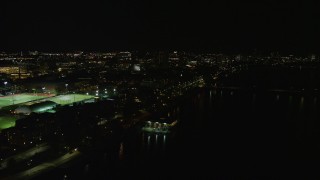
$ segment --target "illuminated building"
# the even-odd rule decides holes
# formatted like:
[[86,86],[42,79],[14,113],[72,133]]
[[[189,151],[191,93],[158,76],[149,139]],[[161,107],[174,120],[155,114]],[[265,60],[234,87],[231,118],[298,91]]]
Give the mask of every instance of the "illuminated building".
[[13,66],[9,66],[7,67],[0,67],[0,73],[6,74],[11,76],[12,79],[24,79],[31,76],[31,74],[27,72],[26,68],[22,67]]
[[121,52],[117,54],[118,60],[123,61],[130,61],[132,58],[132,54],[129,52]]
[[37,113],[42,113],[52,109],[56,107],[57,103],[56,103],[52,101],[44,101],[46,102],[42,102],[30,105],[31,106],[23,105],[25,106],[21,106],[15,109],[14,113],[17,114],[23,114],[28,115],[32,113],[32,112]]
[[0,67],[0,73],[8,74],[19,73],[19,67]]

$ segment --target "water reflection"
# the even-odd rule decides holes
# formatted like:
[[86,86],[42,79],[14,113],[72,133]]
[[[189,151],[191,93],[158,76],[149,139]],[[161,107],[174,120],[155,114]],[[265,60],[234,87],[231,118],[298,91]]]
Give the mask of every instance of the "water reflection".
[[291,105],[293,100],[293,98],[291,94],[289,97],[289,105]]
[[151,137],[152,136],[148,135],[147,143],[148,149],[150,149],[151,139],[150,141]]
[[163,150],[165,153],[166,145],[166,135],[163,135]]
[[254,105],[256,101],[256,95],[257,94],[253,93],[252,98],[252,104]]
[[143,147],[145,143],[144,144],[145,135],[143,131],[142,134],[141,143]]
[[119,154],[119,159],[122,160],[124,159],[124,143],[122,143],[124,142],[120,143]]
[[254,92],[252,95],[252,100],[251,105],[252,107],[252,111],[254,111],[256,106],[256,95]]
[[88,164],[86,164],[84,168],[84,173],[87,174],[88,174],[90,169],[89,170],[90,165]]
[[[165,134],[148,134],[147,139],[147,146],[150,150],[150,148],[153,149],[153,147],[157,149],[158,144],[160,146],[164,146],[166,143],[167,139],[167,135]],[[142,146],[144,146],[144,137],[143,132],[141,137],[143,144],[142,142]]]
[[304,100],[305,102],[303,95],[300,99],[299,108],[300,114],[303,110],[304,106]]

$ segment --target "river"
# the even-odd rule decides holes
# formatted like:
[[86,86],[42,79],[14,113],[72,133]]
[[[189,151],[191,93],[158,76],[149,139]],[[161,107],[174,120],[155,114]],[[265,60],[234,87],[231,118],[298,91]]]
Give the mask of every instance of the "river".
[[97,152],[96,161],[89,162],[80,168],[60,170],[72,179],[190,179],[198,179],[202,178],[215,179],[298,179],[320,178],[318,174],[320,155],[320,134],[319,111],[320,107],[318,93],[312,93],[281,91],[273,91],[241,88],[237,89],[198,88],[184,98],[179,106],[174,108],[179,122],[176,129],[170,133],[165,135],[143,133],[138,126],[130,130],[122,141],[116,145],[116,150],[105,152]]

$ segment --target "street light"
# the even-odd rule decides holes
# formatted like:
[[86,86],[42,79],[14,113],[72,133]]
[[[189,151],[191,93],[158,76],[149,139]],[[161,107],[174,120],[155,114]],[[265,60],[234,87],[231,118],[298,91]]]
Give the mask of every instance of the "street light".
[[6,90],[6,86],[8,82],[6,80],[4,83],[5,87]]
[[67,89],[68,85],[69,84],[65,84],[66,90],[66,94],[68,91],[68,87]]
[[34,95],[36,95],[37,97],[36,90],[35,88],[31,89],[33,90]]

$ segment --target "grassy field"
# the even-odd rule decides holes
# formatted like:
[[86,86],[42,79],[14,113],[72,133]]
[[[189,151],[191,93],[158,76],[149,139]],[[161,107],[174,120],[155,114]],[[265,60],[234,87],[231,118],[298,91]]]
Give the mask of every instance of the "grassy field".
[[[13,108],[13,109],[18,105],[14,106],[13,103],[14,101],[14,104],[25,103],[36,100],[40,99],[44,99],[56,102],[57,104],[66,105],[71,104],[75,102],[79,102],[85,100],[94,98],[92,97],[94,96],[77,94],[61,95],[53,97],[49,97],[45,95],[39,95],[37,96],[29,94],[16,94],[18,95],[10,96],[0,97],[0,108],[5,107],[2,110],[6,108]],[[3,115],[5,116],[0,116],[0,131],[15,126],[15,122],[17,119],[16,117],[8,115]]]
[[10,105],[23,103],[36,100],[41,99],[48,97],[49,96],[41,95],[25,94],[17,94],[15,95],[0,97],[0,108],[3,107],[10,106]]
[[75,94],[70,94],[68,95],[61,95],[53,97],[46,99],[52,101],[58,104],[64,105],[71,104],[75,102],[79,102],[84,100],[91,99],[94,97],[89,95]]
[[15,126],[15,122],[17,119],[15,117],[11,116],[4,116],[0,117],[0,131],[4,129],[5,129]]

